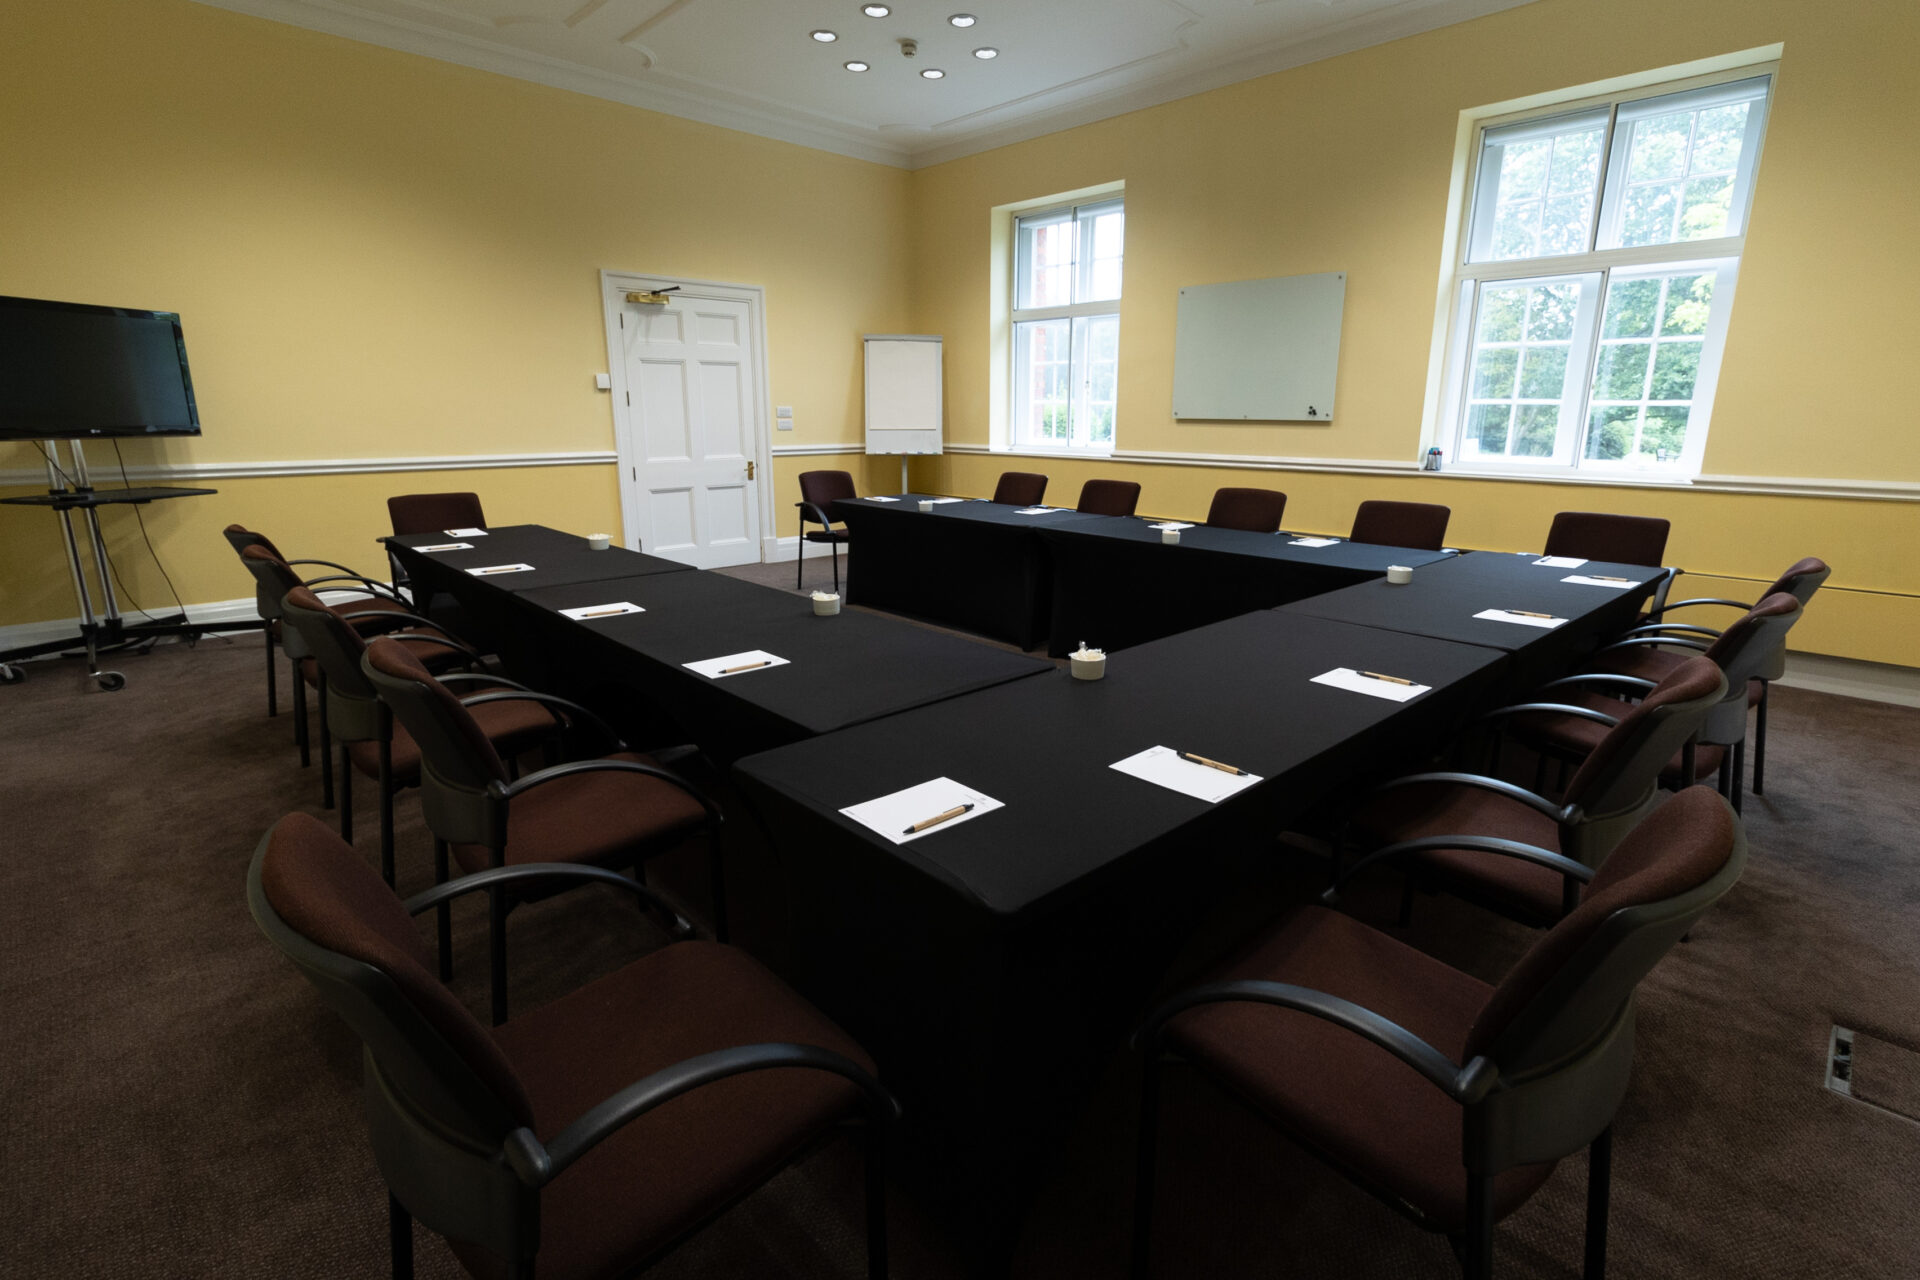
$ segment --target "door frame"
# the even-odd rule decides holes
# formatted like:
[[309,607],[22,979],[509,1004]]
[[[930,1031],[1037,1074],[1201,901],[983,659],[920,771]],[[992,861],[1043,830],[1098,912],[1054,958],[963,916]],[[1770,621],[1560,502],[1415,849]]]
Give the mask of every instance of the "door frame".
[[775,528],[770,432],[772,418],[765,317],[764,286],[603,269],[599,273],[611,389],[617,464],[628,475],[619,481],[623,544],[631,548],[638,531],[646,526],[640,504],[644,486],[636,480],[642,453],[636,442],[626,372],[621,320],[627,291],[649,291],[677,285],[682,296],[747,304],[749,314],[751,361],[753,456],[760,523],[759,540],[761,561],[765,563],[767,536]]

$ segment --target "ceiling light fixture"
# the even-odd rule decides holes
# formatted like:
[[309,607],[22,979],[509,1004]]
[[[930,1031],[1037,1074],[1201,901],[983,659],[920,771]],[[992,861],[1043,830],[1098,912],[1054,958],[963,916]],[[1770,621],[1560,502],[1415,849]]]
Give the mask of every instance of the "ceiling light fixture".
[[937,68],[925,68],[919,74],[924,78],[931,80],[943,79],[946,73],[942,70]]
[[977,22],[975,15],[964,13],[957,13],[950,16],[948,20],[951,25],[957,28],[969,28]]
[[838,39],[837,33],[830,30],[818,29],[810,33],[812,39],[817,42],[824,43],[832,43]]
[[991,47],[982,47],[973,50],[973,55],[976,59],[985,60],[990,60],[996,58],[999,54],[999,49]]
[[892,12],[889,5],[877,3],[871,3],[863,6],[862,11],[866,16],[873,18],[882,18],[888,16]]
[[854,60],[856,61],[849,61],[844,64],[845,69],[851,72],[864,72],[869,70],[869,64],[864,61]]

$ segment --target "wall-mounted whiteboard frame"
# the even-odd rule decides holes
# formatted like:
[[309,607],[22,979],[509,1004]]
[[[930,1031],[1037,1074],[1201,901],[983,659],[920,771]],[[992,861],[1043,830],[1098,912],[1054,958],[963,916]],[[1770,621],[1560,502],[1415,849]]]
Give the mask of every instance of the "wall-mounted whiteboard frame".
[[942,454],[943,450],[943,338],[937,335],[865,334],[865,453],[872,455]]
[[1324,422],[1332,420],[1346,280],[1345,271],[1185,287],[1178,292],[1173,410],[1175,419]]

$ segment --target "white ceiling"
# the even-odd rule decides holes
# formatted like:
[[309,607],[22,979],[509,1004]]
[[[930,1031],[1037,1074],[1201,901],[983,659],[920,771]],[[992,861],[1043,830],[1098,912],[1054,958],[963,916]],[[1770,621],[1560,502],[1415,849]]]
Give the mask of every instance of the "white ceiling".
[[[861,13],[862,0],[199,0],[207,4],[872,161],[910,167],[931,164],[1523,4],[1530,0],[890,0],[893,13],[877,20]],[[978,23],[962,31],[946,21],[955,11],[975,14]],[[809,38],[814,29],[833,29],[841,38],[827,45]],[[873,69],[860,75],[842,69],[849,59],[867,60]],[[928,66],[945,70],[946,78],[930,82],[917,73]],[[991,62],[971,56],[982,45],[1001,51]],[[903,57],[902,39],[918,41],[917,57]]]

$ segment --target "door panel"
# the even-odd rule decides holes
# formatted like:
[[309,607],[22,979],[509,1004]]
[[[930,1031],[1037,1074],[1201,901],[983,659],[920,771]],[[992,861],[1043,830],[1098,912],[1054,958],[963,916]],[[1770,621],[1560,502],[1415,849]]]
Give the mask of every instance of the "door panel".
[[751,444],[746,429],[750,408],[745,402],[745,374],[739,365],[703,361],[698,365],[701,397],[705,413],[706,456],[715,459],[724,458],[745,461]]
[[640,415],[646,459],[650,462],[691,462],[692,442],[689,426],[693,411],[689,399],[684,366],[676,362],[637,361],[636,399],[643,411]]

